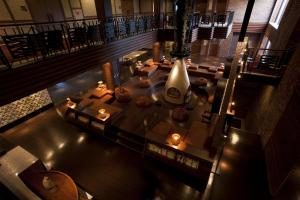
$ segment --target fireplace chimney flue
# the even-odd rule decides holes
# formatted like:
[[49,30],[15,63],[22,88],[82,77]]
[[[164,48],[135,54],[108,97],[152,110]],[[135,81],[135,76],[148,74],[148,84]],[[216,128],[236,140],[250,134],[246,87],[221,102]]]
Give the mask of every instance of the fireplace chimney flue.
[[189,51],[186,49],[184,44],[185,40],[187,23],[186,16],[186,0],[177,0],[176,5],[177,10],[176,11],[176,21],[175,40],[176,46],[175,50],[170,53],[171,56],[177,58],[168,77],[165,87],[165,92],[164,96],[166,101],[175,104],[183,104],[188,103],[191,97],[191,90],[190,83],[188,75],[184,58],[185,57],[189,56]]

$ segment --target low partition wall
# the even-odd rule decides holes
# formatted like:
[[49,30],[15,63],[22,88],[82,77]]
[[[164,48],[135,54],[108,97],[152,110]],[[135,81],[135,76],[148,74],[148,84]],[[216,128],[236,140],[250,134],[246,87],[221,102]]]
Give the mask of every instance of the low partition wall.
[[4,127],[33,113],[53,103],[46,88],[43,90],[39,91],[30,95],[0,107],[0,129]]

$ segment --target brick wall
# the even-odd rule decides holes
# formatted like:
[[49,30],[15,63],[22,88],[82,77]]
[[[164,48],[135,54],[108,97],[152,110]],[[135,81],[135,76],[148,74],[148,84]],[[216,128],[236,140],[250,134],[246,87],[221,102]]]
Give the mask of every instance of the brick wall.
[[[250,23],[267,23],[272,11],[273,6],[276,0],[256,0],[254,5],[250,20]],[[242,0],[230,0],[228,6],[228,10],[232,10],[235,11],[234,20],[234,22],[242,22],[243,20],[248,1]]]
[[300,89],[299,87],[300,79],[300,47],[298,47],[292,58],[282,79],[280,83],[272,92],[268,101],[265,101],[264,104],[269,106],[264,106],[260,111],[261,115],[259,120],[260,122],[258,132],[262,137],[262,141],[264,145],[265,145],[273,132],[281,116],[285,110],[292,96],[295,91]]

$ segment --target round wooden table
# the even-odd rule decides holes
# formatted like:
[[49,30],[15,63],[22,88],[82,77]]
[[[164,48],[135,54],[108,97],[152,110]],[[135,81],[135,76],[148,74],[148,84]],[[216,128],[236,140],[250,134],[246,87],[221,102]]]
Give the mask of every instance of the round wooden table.
[[[37,195],[41,198],[47,200],[78,200],[79,198],[77,187],[71,177],[66,174],[62,172],[53,170],[47,171],[44,168],[41,162],[36,162],[23,172],[18,175],[24,183]],[[43,178],[47,177],[53,182],[55,186],[50,188],[51,189],[46,189],[43,185]]]
[[56,188],[52,190],[46,190],[41,183],[40,194],[47,200],[77,200],[79,199],[78,195],[78,191],[76,185],[72,179],[66,174],[62,172],[56,171],[52,170],[54,171],[43,172],[42,175],[48,177],[56,184]]

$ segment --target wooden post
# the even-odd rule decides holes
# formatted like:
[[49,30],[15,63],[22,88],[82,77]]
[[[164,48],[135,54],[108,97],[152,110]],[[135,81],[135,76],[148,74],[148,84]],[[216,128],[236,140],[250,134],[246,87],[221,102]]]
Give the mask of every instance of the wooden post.
[[256,0],[249,0],[247,6],[244,17],[240,33],[238,41],[241,42],[245,41],[244,40],[244,38],[246,34],[247,29],[251,15],[255,1]]
[[114,90],[115,86],[114,87],[114,82],[113,71],[112,64],[111,62],[107,62],[102,65],[103,69],[103,71],[104,79],[108,89],[113,90]]
[[153,61],[155,62],[159,62],[160,60],[160,44],[159,42],[155,42],[153,45],[152,49]]

